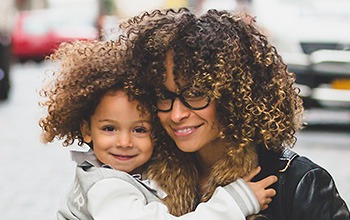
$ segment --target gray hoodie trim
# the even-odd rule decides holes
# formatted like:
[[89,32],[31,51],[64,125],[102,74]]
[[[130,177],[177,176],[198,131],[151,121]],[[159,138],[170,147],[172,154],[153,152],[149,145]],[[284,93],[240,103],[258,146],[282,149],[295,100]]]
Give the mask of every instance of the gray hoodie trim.
[[241,209],[245,216],[247,216],[253,214],[257,214],[260,210],[260,206],[258,201],[255,195],[251,189],[247,184],[242,178],[238,178],[235,182],[231,183],[226,186],[223,187],[233,198],[237,203]]

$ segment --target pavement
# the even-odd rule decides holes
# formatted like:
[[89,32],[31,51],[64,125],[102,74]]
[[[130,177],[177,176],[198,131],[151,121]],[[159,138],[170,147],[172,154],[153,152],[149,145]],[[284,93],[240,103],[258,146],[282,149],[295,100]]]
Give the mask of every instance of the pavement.
[[12,78],[12,88],[10,96],[10,100],[0,104],[0,214],[0,219],[9,220],[18,220],[22,219],[35,220],[41,220],[54,219],[60,200],[63,194],[73,181],[74,175],[74,164],[70,160],[68,149],[61,146],[59,142],[47,145],[40,143],[40,128],[38,125],[38,120],[42,114],[37,104],[38,97],[36,89],[40,87],[43,74],[47,66],[30,63],[22,66],[14,66],[11,73]]
[[[12,70],[12,91],[10,95],[10,100],[0,104],[0,214],[0,219],[9,220],[43,220],[54,219],[61,199],[65,192],[73,182],[74,174],[74,165],[69,156],[69,149],[63,147],[59,141],[46,145],[40,143],[40,128],[38,124],[38,120],[42,114],[42,110],[37,105],[39,98],[36,91],[41,85],[44,73],[48,69],[48,65],[42,64],[29,63],[21,65],[15,65]],[[316,133],[310,132],[306,135],[300,135],[299,142],[295,149],[299,152],[309,156],[318,163],[327,168],[334,177],[341,193],[349,205],[350,199],[350,174],[349,170],[350,164],[350,133],[343,133],[335,139],[333,133]],[[319,140],[315,145],[315,139]]]

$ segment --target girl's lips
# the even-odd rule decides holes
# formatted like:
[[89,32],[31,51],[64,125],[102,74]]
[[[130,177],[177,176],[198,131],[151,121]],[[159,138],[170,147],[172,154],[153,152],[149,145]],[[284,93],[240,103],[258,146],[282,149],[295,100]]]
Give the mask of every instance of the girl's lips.
[[121,161],[126,161],[131,159],[135,157],[137,155],[126,155],[112,154],[114,158],[115,158]]

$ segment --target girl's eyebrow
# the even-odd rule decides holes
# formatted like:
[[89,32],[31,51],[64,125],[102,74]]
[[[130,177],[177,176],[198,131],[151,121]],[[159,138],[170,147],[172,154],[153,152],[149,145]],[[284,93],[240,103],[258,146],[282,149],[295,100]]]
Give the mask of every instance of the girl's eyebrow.
[[115,120],[106,118],[102,119],[99,119],[98,122],[115,122]]
[[[152,120],[146,119],[143,119],[139,120],[131,121],[134,123],[145,123],[152,124],[151,121]],[[116,120],[111,119],[105,118],[107,119],[99,119],[98,122],[109,122],[111,123],[115,122],[119,122]]]
[[143,123],[147,123],[151,124],[151,121],[146,119],[142,119],[144,120],[138,120],[134,122]]

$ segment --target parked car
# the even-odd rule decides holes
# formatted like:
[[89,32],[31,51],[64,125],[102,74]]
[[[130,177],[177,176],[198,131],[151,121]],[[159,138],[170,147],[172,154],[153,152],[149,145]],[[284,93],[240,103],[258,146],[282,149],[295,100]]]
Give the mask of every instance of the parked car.
[[89,40],[96,39],[98,35],[95,20],[78,19],[80,17],[68,16],[58,11],[50,10],[33,10],[29,11],[24,11],[20,12],[12,34],[12,41],[13,45],[12,50],[14,57],[20,61],[33,60],[41,60],[46,56],[51,54],[61,43],[76,40]]
[[8,97],[9,92],[10,88],[10,76],[11,56],[11,48],[10,39],[9,35],[2,33],[0,33],[0,101],[6,100]]
[[350,107],[350,1],[346,0],[252,0],[252,14],[256,16],[257,22],[262,28],[281,54],[290,71],[295,72],[297,76],[297,82],[301,90],[301,94],[304,98],[305,103],[305,107]]
[[7,100],[10,89],[10,85],[11,79],[10,81],[11,58],[12,57],[11,52],[11,34],[13,23],[13,16],[15,13],[14,1],[10,0],[3,0],[0,5],[0,101]]

